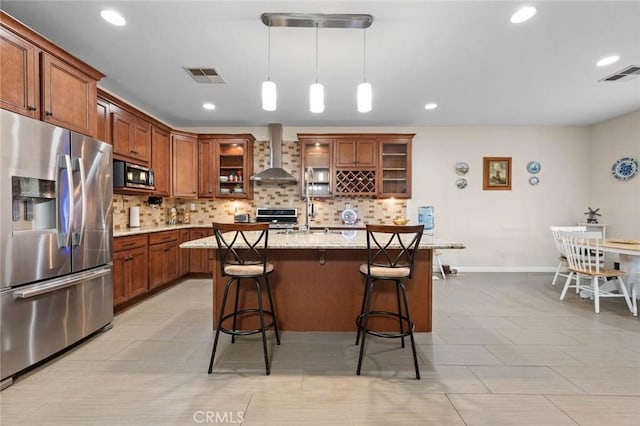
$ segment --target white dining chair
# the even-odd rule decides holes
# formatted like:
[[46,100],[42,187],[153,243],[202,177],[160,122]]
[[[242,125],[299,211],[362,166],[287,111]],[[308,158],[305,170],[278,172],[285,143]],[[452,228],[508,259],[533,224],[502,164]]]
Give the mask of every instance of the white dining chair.
[[[605,268],[601,259],[604,253],[600,247],[602,239],[602,232],[572,232],[560,231],[560,235],[562,251],[566,257],[570,272],[568,276],[559,300],[564,300],[568,289],[572,287],[576,287],[576,292],[584,292],[593,296],[595,312],[600,313],[600,298],[623,297],[631,313],[635,312],[622,276],[626,275],[623,271]],[[616,280],[620,292],[606,291],[600,285],[607,283],[607,279]],[[582,278],[590,280],[590,284],[582,284]],[[571,285],[572,279],[575,275],[575,284]]]
[[584,232],[587,230],[586,226],[549,226],[557,249],[559,254],[559,262],[557,267],[551,284],[552,284],[554,287],[559,276],[567,278],[570,274],[567,272],[562,272],[568,268],[567,259],[562,249],[562,244],[560,238],[560,232]]

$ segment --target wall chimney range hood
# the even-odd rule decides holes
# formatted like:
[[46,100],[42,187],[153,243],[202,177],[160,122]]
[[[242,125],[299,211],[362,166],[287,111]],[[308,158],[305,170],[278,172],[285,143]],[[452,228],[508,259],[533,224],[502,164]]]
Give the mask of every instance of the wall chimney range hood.
[[270,136],[269,144],[270,146],[270,167],[267,169],[250,177],[250,180],[261,183],[276,183],[297,184],[297,179],[282,168],[282,155],[283,133],[282,124],[277,123],[273,123],[269,124]]

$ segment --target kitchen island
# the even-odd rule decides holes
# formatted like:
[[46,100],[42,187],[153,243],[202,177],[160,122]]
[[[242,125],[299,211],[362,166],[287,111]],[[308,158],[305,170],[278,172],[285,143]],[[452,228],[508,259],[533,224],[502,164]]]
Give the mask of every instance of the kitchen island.
[[[270,276],[275,307],[280,329],[296,331],[347,331],[356,330],[355,319],[360,310],[364,288],[364,278],[359,272],[359,266],[367,261],[366,231],[360,230],[293,232],[271,230],[269,234],[269,262],[274,264],[275,270]],[[432,257],[434,249],[463,249],[465,245],[433,239],[432,235],[424,234],[417,254],[413,278],[406,281],[410,307],[416,331],[432,331]],[[396,310],[396,296],[393,284],[389,282],[381,282],[373,302],[376,310]],[[220,268],[216,257],[213,275],[213,325],[216,321],[226,279],[222,277]],[[199,249],[217,249],[215,237],[206,237],[181,244],[180,248]],[[396,326],[381,323],[386,320],[380,317],[379,329]],[[253,300],[247,298],[239,303],[254,304]]]

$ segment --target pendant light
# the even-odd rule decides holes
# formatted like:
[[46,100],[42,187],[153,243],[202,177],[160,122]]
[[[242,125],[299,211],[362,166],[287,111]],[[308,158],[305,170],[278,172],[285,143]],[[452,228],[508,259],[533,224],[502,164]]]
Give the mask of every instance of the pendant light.
[[316,29],[316,60],[315,79],[315,83],[311,84],[309,93],[310,111],[313,113],[322,113],[324,110],[324,90],[322,84],[318,83],[318,24],[316,21],[315,25]]
[[270,25],[268,31],[268,67],[267,80],[262,83],[262,108],[267,111],[275,111],[277,107],[277,101],[276,84],[270,80]]
[[366,80],[366,30],[363,30],[363,82],[358,85],[357,92],[357,104],[359,112],[364,113],[371,111],[372,107],[372,92],[371,85]]

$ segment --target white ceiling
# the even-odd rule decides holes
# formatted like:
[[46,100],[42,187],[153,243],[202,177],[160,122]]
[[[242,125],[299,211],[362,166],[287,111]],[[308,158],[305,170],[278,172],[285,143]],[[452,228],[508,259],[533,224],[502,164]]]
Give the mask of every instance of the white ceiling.
[[[616,82],[597,82],[604,77],[632,64],[640,66],[640,1],[532,1],[539,11],[532,20],[517,26],[509,22],[510,15],[523,4],[517,1],[309,1],[282,2],[266,1],[138,1],[113,0],[61,1],[1,0],[2,9],[107,75],[98,85],[173,126],[261,126],[275,121],[290,126],[421,126],[590,125],[640,108],[640,77]],[[271,79],[278,87],[278,109],[274,113],[261,110],[260,83],[267,78],[267,27],[259,20],[262,12],[333,13],[365,13],[373,15],[374,22],[367,32],[366,75],[373,88],[373,110],[365,115],[356,111],[356,88],[363,78],[363,34],[361,29],[320,29],[319,34],[319,81],[325,85],[325,113],[311,114],[308,105],[308,89],[315,77],[315,29],[272,27],[271,32]],[[198,85],[184,72],[183,67],[215,67],[227,83],[219,85]],[[125,27],[113,27],[102,20],[98,12],[106,6],[118,10],[128,20]],[[613,53],[622,57],[618,63],[602,68],[595,67],[596,60]],[[431,112],[423,109],[427,102],[437,102],[439,107]],[[202,104],[207,101],[216,104],[215,111],[204,111]]]

